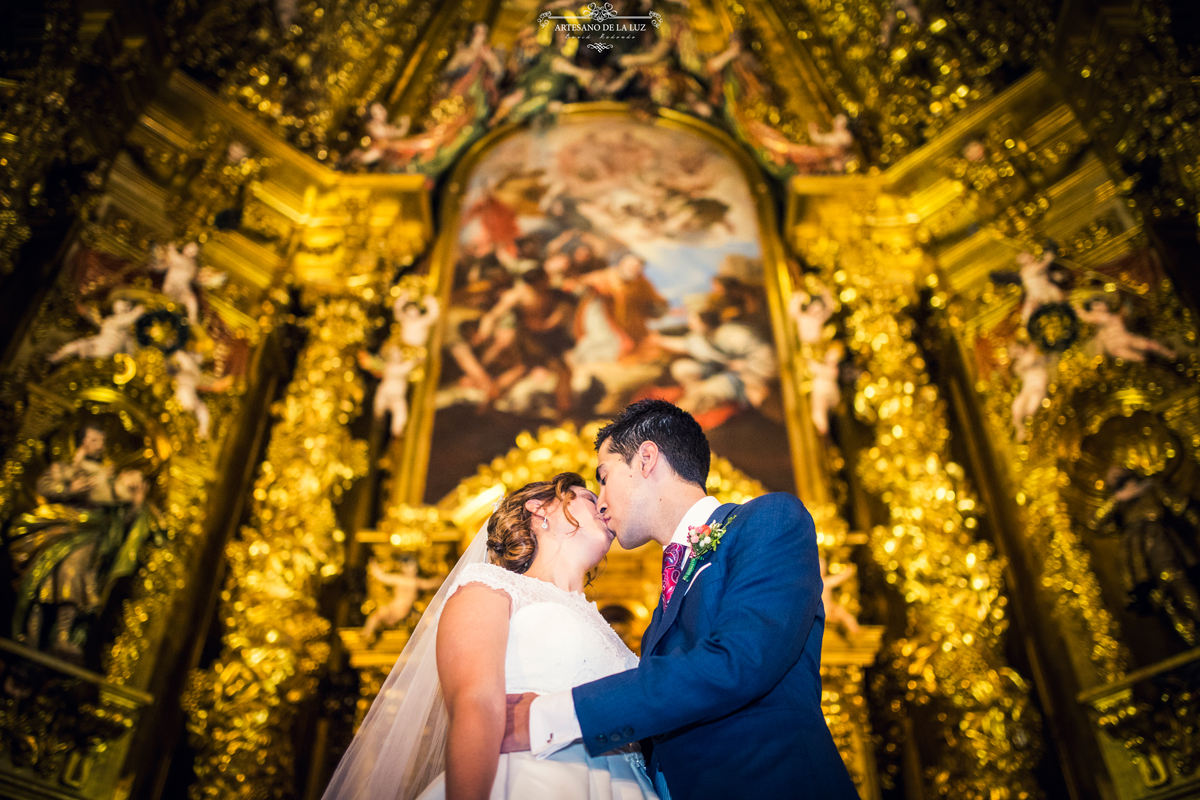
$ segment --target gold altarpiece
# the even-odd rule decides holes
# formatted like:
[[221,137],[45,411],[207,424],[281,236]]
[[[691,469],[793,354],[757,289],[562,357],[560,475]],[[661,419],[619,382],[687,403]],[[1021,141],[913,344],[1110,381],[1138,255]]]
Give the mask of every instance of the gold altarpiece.
[[[1115,361],[1068,349],[1025,443],[1011,437],[1012,380],[974,367],[982,337],[1016,301],[989,277],[1048,236],[1085,272],[1154,246],[1152,234],[1114,171],[1110,147],[1053,88],[1054,74],[1037,68],[1002,92],[976,98],[923,145],[856,174],[798,176],[786,181],[781,221],[761,166],[739,141],[688,114],[658,109],[650,123],[693,131],[724,148],[740,166],[756,201],[796,492],[812,510],[831,571],[859,564],[864,580],[844,583],[837,600],[880,621],[849,638],[829,628],[823,649],[823,708],[862,796],[1020,798],[1045,794],[1033,772],[1048,746],[1056,753],[1072,797],[1180,798],[1198,795],[1195,669],[1200,651],[1175,645],[1143,655],[1099,579],[1088,523],[1104,505],[1102,461],[1113,454],[1152,477],[1200,455],[1195,323],[1163,275],[1097,273],[1106,291],[1156,298],[1157,334],[1176,333],[1181,357],[1171,366]],[[243,107],[174,71],[125,139],[139,157],[116,157],[99,201],[86,205],[73,236],[91,248],[137,260],[156,242],[195,240],[228,281],[209,301],[250,356],[231,388],[213,401],[213,434],[206,440],[170,385],[174,369],[156,349],[78,361],[30,384],[15,416],[0,502],[5,521],[28,502],[24,475],[73,452],[63,433],[96,418],[127,434],[123,458],[154,477],[163,519],[161,542],[135,574],[97,671],[4,639],[5,672],[35,693],[7,691],[0,712],[5,734],[0,791],[18,798],[158,798],[170,779],[160,739],[186,727],[195,760],[191,797],[318,797],[338,752],[337,740],[361,715],[406,641],[403,624],[369,645],[353,620],[387,602],[388,588],[365,575],[368,557],[386,568],[415,557],[423,575],[443,574],[503,491],[565,469],[592,474],[591,427],[552,426],[525,434],[433,506],[423,502],[443,333],[436,328],[412,390],[412,416],[405,433],[382,448],[383,430],[361,413],[369,384],[355,366],[359,353],[389,325],[385,310],[402,289],[392,278],[429,253],[429,269],[405,276],[406,287],[448,298],[461,196],[473,164],[517,126],[495,130],[459,157],[438,193],[423,175],[337,172]],[[860,371],[837,414],[850,422],[839,449],[809,424],[809,347],[786,312],[794,293],[832,289],[844,345]],[[720,6],[697,31],[718,43],[747,15],[763,27],[763,50],[790,91],[788,112],[827,123],[851,98],[821,82],[827,51],[802,52],[784,19],[790,3]],[[422,11],[431,22],[420,45],[387,54],[389,74],[402,72],[388,107],[414,114],[467,21],[484,19],[482,2]],[[593,599],[631,612],[634,639],[657,601],[659,556],[650,551],[611,554]],[[761,494],[763,486],[718,457],[708,488],[724,500]],[[558,120],[647,115],[619,103],[564,105]],[[504,2],[488,13],[498,37],[515,37],[515,21],[535,9]],[[223,230],[212,221],[234,195],[242,198],[240,228]],[[33,337],[69,312],[52,305],[40,310]],[[250,154],[226,157],[235,142]],[[329,102],[348,97],[338,83]]]

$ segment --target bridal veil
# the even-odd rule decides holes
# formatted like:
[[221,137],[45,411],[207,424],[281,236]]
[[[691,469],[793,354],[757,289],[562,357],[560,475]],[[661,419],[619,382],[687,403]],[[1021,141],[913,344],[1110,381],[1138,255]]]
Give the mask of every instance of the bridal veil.
[[322,800],[413,800],[443,771],[448,719],[437,671],[436,642],[438,619],[461,571],[468,565],[488,562],[486,522],[426,608],[334,774]]

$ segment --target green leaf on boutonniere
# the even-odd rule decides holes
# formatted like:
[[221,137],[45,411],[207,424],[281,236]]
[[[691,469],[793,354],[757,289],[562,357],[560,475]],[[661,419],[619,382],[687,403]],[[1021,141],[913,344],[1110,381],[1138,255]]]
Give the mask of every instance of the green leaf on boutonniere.
[[681,580],[686,582],[691,576],[696,566],[703,558],[716,549],[727,529],[727,524],[736,519],[736,515],[730,517],[723,523],[715,523],[711,525],[689,526],[688,530],[687,539],[691,549],[691,557]]

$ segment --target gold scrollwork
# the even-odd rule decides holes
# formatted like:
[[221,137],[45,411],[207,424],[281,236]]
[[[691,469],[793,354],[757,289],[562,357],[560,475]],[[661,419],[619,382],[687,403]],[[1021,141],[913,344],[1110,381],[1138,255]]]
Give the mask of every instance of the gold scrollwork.
[[989,544],[975,538],[977,505],[961,467],[950,459],[946,410],[915,342],[909,310],[916,304],[915,289],[929,268],[912,223],[896,197],[864,194],[822,199],[796,235],[799,249],[835,290],[848,312],[845,326],[865,372],[856,385],[854,413],[874,427],[874,444],[858,455],[857,471],[865,487],[889,506],[890,521],[871,530],[869,547],[889,582],[902,592],[907,604],[908,632],[890,645],[890,663],[907,704],[933,705],[941,722],[945,745],[929,762],[929,791],[947,797],[993,797],[998,786],[1006,798],[1034,797],[1038,790],[1031,769],[1040,754],[1040,719],[1029,701],[1027,685],[1006,665],[1001,642],[1008,623],[1000,560]]
[[347,425],[361,411],[363,380],[354,367],[356,354],[373,326],[361,302],[335,297],[319,303],[308,322],[309,341],[298,361],[293,382],[273,411],[278,418],[254,488],[251,521],[226,548],[230,574],[222,594],[221,617],[225,630],[223,651],[211,668],[194,672],[183,703],[189,715],[188,727],[199,747],[193,797],[255,797],[291,786],[295,765],[287,732],[297,706],[316,689],[317,676],[329,657],[329,622],[317,613],[315,585],[341,571],[345,536],[337,523],[333,505],[353,480],[367,472],[365,443],[352,439]]

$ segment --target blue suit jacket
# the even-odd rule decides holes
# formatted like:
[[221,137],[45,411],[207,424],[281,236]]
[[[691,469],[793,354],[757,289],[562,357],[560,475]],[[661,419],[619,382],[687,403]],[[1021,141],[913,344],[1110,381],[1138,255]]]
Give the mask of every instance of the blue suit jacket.
[[680,580],[666,609],[660,604],[643,638],[640,667],[574,688],[573,697],[586,748],[595,756],[638,739],[651,751],[650,763],[662,770],[674,800],[750,798],[808,798],[834,800],[858,797],[826,724],[821,709],[820,654],[825,621],[814,522],[802,503],[792,495],[774,492],[740,506],[722,505],[709,521],[728,519],[726,532],[716,550],[702,559],[687,582]]

